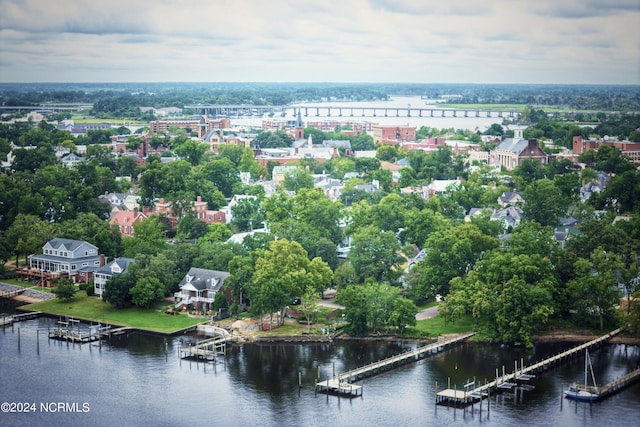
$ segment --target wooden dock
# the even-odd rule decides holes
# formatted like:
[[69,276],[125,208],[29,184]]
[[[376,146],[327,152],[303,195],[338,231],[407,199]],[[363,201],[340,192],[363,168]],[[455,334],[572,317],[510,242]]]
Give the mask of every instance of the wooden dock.
[[226,343],[230,340],[230,336],[217,336],[215,337],[199,341],[184,347],[180,347],[179,352],[180,358],[191,358],[201,360],[215,360],[218,355],[226,355]]
[[429,355],[442,351],[447,347],[468,339],[476,334],[474,332],[455,337],[450,339],[440,341],[381,360],[337,375],[324,381],[316,382],[315,386],[317,391],[342,395],[355,396],[362,394],[362,387],[352,384],[363,378],[375,375],[403,364],[416,361],[423,359]]
[[79,344],[101,340],[101,339],[124,334],[135,328],[129,327],[119,327],[115,328],[111,325],[98,323],[90,325],[88,331],[86,327],[81,330],[80,325],[80,321],[71,317],[66,317],[65,320],[58,320],[56,328],[47,330],[49,339],[55,339],[74,342]]
[[604,399],[616,393],[622,389],[626,387],[639,380],[640,380],[640,369],[637,369],[621,377],[616,379],[609,383],[603,386],[598,387],[598,400]]
[[499,375],[498,369],[496,369],[496,379],[490,382],[473,389],[463,390],[453,390],[449,388],[436,393],[436,403],[451,406],[465,406],[476,402],[488,396],[492,391],[497,392],[507,390],[511,390],[519,384],[525,383],[534,378],[537,373],[543,372],[558,364],[576,356],[586,349],[602,344],[614,336],[620,333],[623,329],[619,328],[607,334],[590,341],[577,346],[527,367],[523,367],[522,359],[519,370],[517,360],[515,363],[515,370],[511,373],[505,373],[504,366],[502,375]]
[[0,326],[9,325],[13,323],[36,318],[42,315],[42,312],[27,312],[23,313],[10,315],[6,315],[0,318]]

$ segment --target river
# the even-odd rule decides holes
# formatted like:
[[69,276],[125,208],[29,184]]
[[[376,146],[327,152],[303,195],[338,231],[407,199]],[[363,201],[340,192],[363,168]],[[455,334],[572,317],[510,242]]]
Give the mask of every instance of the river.
[[[637,425],[640,414],[640,383],[636,384],[601,402],[594,404],[574,402],[561,398],[562,388],[583,378],[583,362],[579,359],[545,372],[532,381],[533,390],[509,392],[491,397],[489,413],[486,406],[463,410],[435,405],[435,382],[441,390],[448,379],[459,387],[468,380],[486,381],[494,378],[496,367],[513,370],[514,361],[523,358],[525,366],[570,347],[568,343],[540,343],[530,350],[473,343],[464,344],[428,358],[361,381],[363,396],[351,399],[314,393],[314,383],[319,371],[322,379],[339,372],[390,356],[415,347],[411,342],[338,341],[328,344],[248,344],[228,347],[226,356],[216,364],[183,360],[178,357],[179,338],[136,333],[113,338],[109,341],[81,345],[47,339],[47,327],[55,324],[52,319],[40,318],[0,328],[0,403],[9,402],[29,408],[29,413],[0,413],[0,426],[138,426],[326,426],[504,425],[575,426]],[[590,352],[598,383],[605,383],[636,367],[640,359],[640,346],[609,345]],[[300,374],[302,387],[297,386]]]
[[[383,109],[406,108],[410,106],[414,108],[441,108],[436,104],[425,105],[426,101],[418,96],[413,97],[401,96],[391,96],[388,101],[353,102],[335,101],[321,103],[315,102],[308,104],[313,106],[325,105],[344,109],[342,118],[337,116],[327,117],[326,110],[320,110],[321,115],[316,117],[315,110],[310,110],[308,116],[301,117],[306,127],[308,121],[328,120],[342,122],[353,121],[375,123],[388,126],[414,126],[418,129],[423,126],[439,129],[459,129],[484,131],[494,123],[502,124],[503,119],[499,117],[494,112],[493,117],[475,117],[475,112],[468,117],[454,117],[450,115],[446,117],[420,117],[416,115],[406,118],[406,111],[402,112],[400,117],[395,117],[395,111],[387,117],[380,116],[374,117],[363,117],[357,112],[358,107],[377,108]],[[247,126],[260,127],[263,121],[268,117],[250,117],[230,118],[232,126]],[[277,115],[272,119],[281,120],[292,120],[296,118],[290,112],[285,119]],[[349,116],[350,107],[356,110],[353,117]],[[292,106],[304,108],[305,103],[299,103]]]

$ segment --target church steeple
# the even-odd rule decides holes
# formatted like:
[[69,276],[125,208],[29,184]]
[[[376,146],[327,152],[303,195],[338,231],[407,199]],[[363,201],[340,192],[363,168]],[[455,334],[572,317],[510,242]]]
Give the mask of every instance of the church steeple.
[[304,125],[302,121],[301,113],[301,109],[299,107],[297,114],[296,122],[295,126],[294,135],[295,140],[298,141],[304,139]]

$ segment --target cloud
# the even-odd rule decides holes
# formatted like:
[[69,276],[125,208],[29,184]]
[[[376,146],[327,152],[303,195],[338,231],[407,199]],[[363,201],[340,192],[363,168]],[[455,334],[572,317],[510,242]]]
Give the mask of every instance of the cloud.
[[[533,82],[570,82],[578,74],[587,81],[640,83],[638,47],[640,40],[638,1],[540,0],[534,3],[521,0],[493,0],[489,3],[470,0],[321,0],[311,1],[283,0],[156,0],[152,1],[128,0],[92,1],[80,0],[0,0],[0,81],[50,80],[63,81],[139,80],[184,81],[453,81],[521,82],[531,78]],[[595,55],[609,63],[610,75],[593,65]]]
[[637,0],[564,0],[555,2],[541,2],[532,4],[532,10],[540,16],[569,19],[596,18],[604,18],[632,12],[640,12],[640,2]]

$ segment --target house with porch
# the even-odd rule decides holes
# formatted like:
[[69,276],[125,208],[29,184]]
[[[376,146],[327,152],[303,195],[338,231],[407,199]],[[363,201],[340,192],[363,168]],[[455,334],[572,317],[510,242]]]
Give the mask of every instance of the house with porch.
[[227,272],[197,268],[191,268],[179,284],[180,291],[174,294],[176,301],[176,307],[187,309],[188,308],[193,308],[198,311],[205,312],[212,311],[216,293],[220,292],[225,280],[230,274]]
[[55,238],[45,243],[42,249],[42,254],[33,254],[28,256],[29,268],[17,271],[18,274],[22,274],[32,278],[37,278],[41,285],[47,287],[51,286],[51,279],[62,277],[68,277],[77,283],[79,271],[94,267],[98,267],[104,264],[104,257],[99,254],[97,247],[85,241],[61,238]]
[[115,259],[96,270],[93,275],[94,285],[94,294],[101,297],[104,291],[107,281],[114,275],[126,273],[128,266],[135,260],[131,258],[120,257]]

